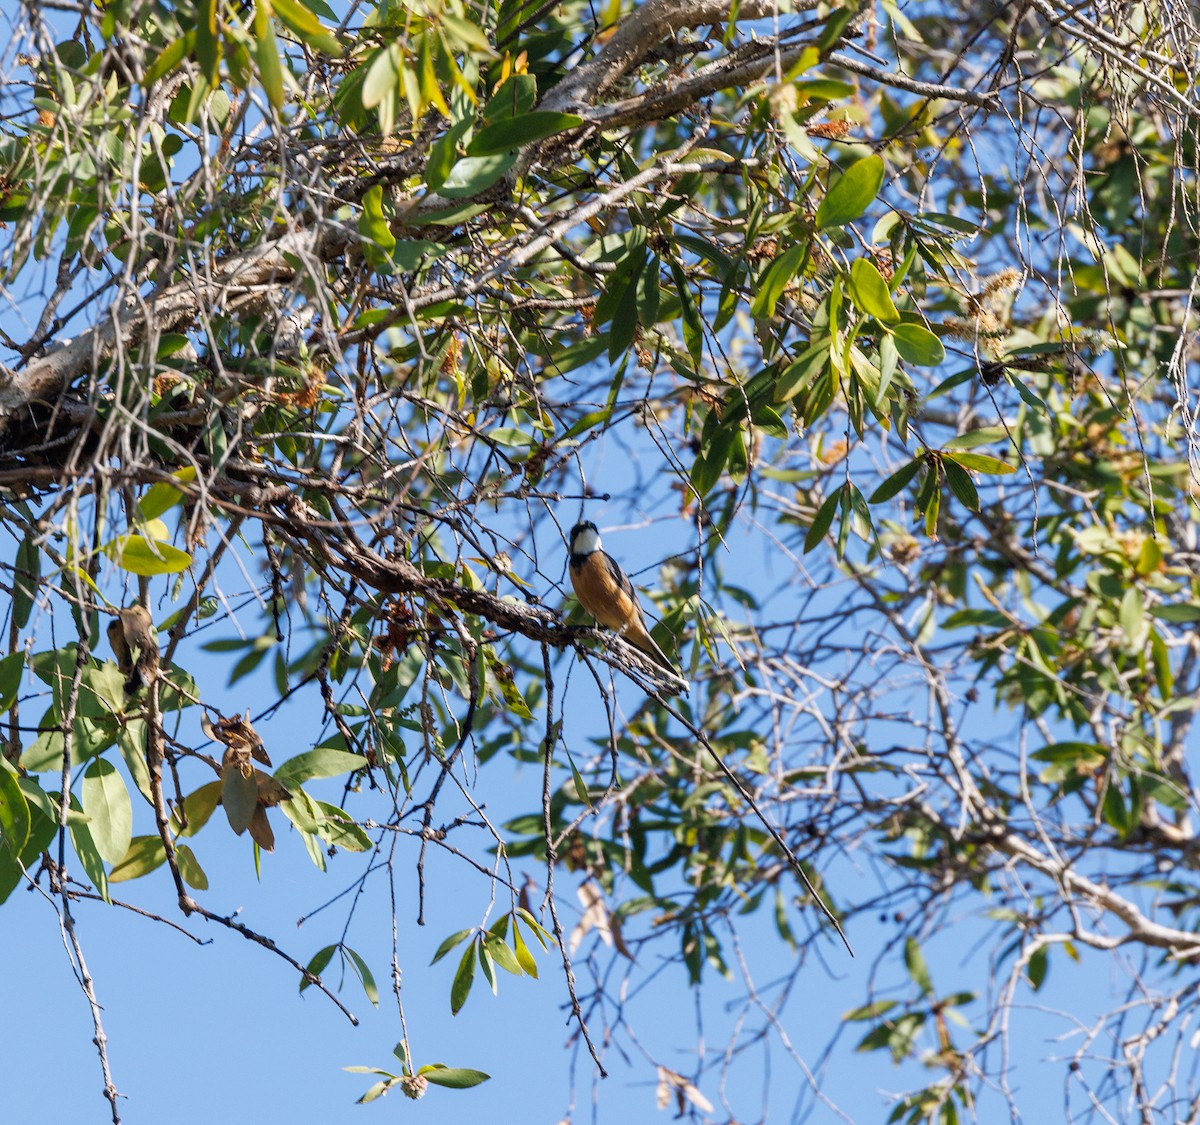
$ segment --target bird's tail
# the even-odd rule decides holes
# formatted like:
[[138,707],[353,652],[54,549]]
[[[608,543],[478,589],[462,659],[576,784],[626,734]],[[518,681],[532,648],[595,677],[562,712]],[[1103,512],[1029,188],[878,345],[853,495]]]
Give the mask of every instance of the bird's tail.
[[667,656],[649,633],[642,622],[634,622],[623,634],[624,638],[660,665],[675,678],[683,680],[682,672]]

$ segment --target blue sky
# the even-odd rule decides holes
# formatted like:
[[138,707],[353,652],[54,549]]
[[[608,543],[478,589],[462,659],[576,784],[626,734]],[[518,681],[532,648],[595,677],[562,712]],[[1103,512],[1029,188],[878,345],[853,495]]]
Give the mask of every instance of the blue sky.
[[[695,1071],[698,1020],[710,1061],[736,1031],[743,1045],[764,1020],[757,1012],[738,1028],[747,986],[708,971],[700,991],[689,989],[682,966],[662,963],[675,949],[646,946],[630,979],[627,1010],[633,1034],[619,1026],[604,1057],[612,1075],[602,1083],[572,1035],[560,958],[555,951],[538,954],[539,981],[500,975],[499,996],[492,997],[481,978],[457,1018],[448,1009],[455,954],[430,968],[433,952],[447,935],[482,922],[491,890],[472,868],[435,849],[428,860],[428,925],[416,926],[415,841],[400,842],[396,918],[405,1011],[416,1062],[478,1068],[493,1080],[467,1092],[432,1088],[418,1107],[396,1093],[367,1108],[352,1105],[372,1079],[342,1072],[344,1065],[394,1066],[391,1049],[402,1033],[389,989],[390,903],[380,876],[358,908],[347,942],[368,961],[380,985],[380,1007],[373,1009],[354,978],[339,995],[363,1022],[355,1029],[314,989],[299,996],[296,975],[282,960],[220,927],[180,917],[165,867],[113,893],[177,922],[209,944],[199,945],[165,926],[94,901],[76,904],[77,928],[103,1010],[110,1059],[126,1122],[210,1122],[214,1116],[301,1122],[407,1112],[438,1122],[483,1114],[496,1121],[652,1121],[674,1116],[674,1108],[656,1110],[654,1059],[688,1075]],[[740,1051],[723,1088],[739,1121],[835,1121],[839,1116],[815,1096],[803,1070],[818,1071],[814,1085],[852,1121],[883,1121],[891,1108],[887,1093],[913,1088],[932,1077],[917,1064],[895,1069],[883,1053],[857,1054],[852,1046],[868,1025],[845,1028],[832,1056],[823,1056],[844,1012],[863,1003],[879,957],[885,961],[875,988],[900,996],[911,990],[891,924],[863,915],[848,930],[858,955],[854,961],[832,940],[802,966],[763,1049]],[[0,910],[0,946],[8,955],[0,981],[0,1039],[8,1080],[4,1103],[9,1120],[103,1121],[107,1116],[88,1009],[72,974],[52,900],[22,888]],[[365,858],[341,853],[323,875],[312,866],[296,833],[274,815],[278,845],[256,879],[249,840],[232,838],[219,814],[193,843],[212,883],[203,903],[271,936],[301,962],[341,936],[347,903],[312,912],[354,881]],[[1128,984],[1115,961],[1085,956],[1079,966],[1057,955],[1042,993],[1026,993],[1012,1015],[1010,1078],[1026,1106],[1061,1106],[1063,1068],[1038,1061],[1075,1047],[1053,1041],[1080,1019]],[[960,920],[953,905],[926,945],[937,991],[984,990],[989,972],[982,921]],[[495,823],[538,807],[541,769],[497,759],[480,771],[473,791]],[[271,699],[274,688],[265,671],[226,690],[227,661],[193,644],[179,658],[201,683],[205,700],[230,715]],[[795,955],[773,934],[766,909],[757,919],[738,919],[745,962],[769,1008],[795,965]],[[665,520],[647,529],[606,534],[606,546],[649,585],[662,558],[693,545],[684,522]],[[596,488],[625,489],[639,455],[647,480],[662,480],[652,449],[620,433],[591,448],[587,479]],[[313,696],[258,725],[276,764],[313,745]],[[825,874],[834,893],[850,900],[877,888],[871,855],[865,851],[834,861]],[[772,587],[791,569],[760,543],[729,561],[742,585]],[[571,745],[603,727],[591,677],[577,673],[570,680]],[[586,513],[608,532],[671,511],[665,497],[646,496],[640,513],[591,505]],[[618,996],[628,964],[588,940],[578,956],[581,981],[594,963]],[[558,870],[559,904],[568,930],[578,916],[574,878]],[[724,1121],[720,1068],[709,1066],[698,1084]],[[181,738],[201,743],[197,708],[184,717]],[[539,543],[544,569],[561,559],[562,543]],[[608,1011],[588,1014],[593,1036],[604,1040]],[[154,831],[148,808],[138,805],[136,832]],[[323,799],[338,799],[340,781],[313,785]],[[630,712],[641,698],[626,684],[621,697]],[[571,502],[558,517],[565,528],[579,515]],[[799,931],[809,920],[793,908],[790,922]],[[548,586],[538,592],[552,605],[558,595]],[[527,865],[540,886],[545,870]],[[529,742],[541,736],[538,715]]]
[[[114,886],[114,894],[173,920],[212,944],[199,945],[162,925],[93,901],[76,904],[77,928],[102,1005],[113,1071],[130,1125],[160,1121],[165,1111],[180,1125],[211,1121],[215,1107],[238,1116],[307,1121],[397,1112],[398,1091],[369,1107],[352,1106],[372,1079],[342,1072],[344,1065],[390,1066],[400,1027],[388,989],[391,920],[385,885],[378,876],[358,908],[348,942],[368,961],[381,987],[380,1008],[373,1009],[352,977],[339,994],[363,1023],[356,1030],[315,989],[298,996],[296,975],[283,961],[221,927],[180,917],[165,867],[143,880]],[[553,952],[538,954],[539,981],[500,974],[499,996],[493,997],[480,978],[460,1015],[448,1011],[455,954],[430,968],[433,952],[447,934],[479,924],[489,892],[482,877],[446,853],[432,851],[428,863],[428,925],[416,926],[415,841],[408,839],[397,867],[398,933],[405,1009],[416,1061],[478,1068],[494,1077],[471,1091],[431,1089],[422,1103],[402,1110],[438,1121],[481,1112],[496,1120],[558,1121],[573,1106],[573,1121],[656,1120],[654,1070],[641,1051],[685,1074],[694,1073],[697,1017],[709,1052],[723,1050],[742,1005],[744,984],[707,971],[700,991],[689,989],[681,965],[660,963],[674,948],[645,947],[631,976],[628,1012],[637,1042],[620,1029],[605,1057],[612,1076],[601,1083],[570,1034],[560,958]],[[106,1119],[88,1009],[70,971],[53,904],[36,892],[18,890],[0,912],[0,937],[9,957],[0,985],[9,1120],[80,1120]],[[833,1121],[841,1118],[817,1101],[779,1033],[814,1071],[844,1012],[863,1003],[873,962],[896,930],[863,915],[849,930],[858,958],[827,941],[796,979],[766,1053],[751,1048],[735,1064],[725,1086],[738,1120],[782,1120]],[[204,903],[274,937],[301,962],[340,937],[346,903],[325,909],[297,928],[296,921],[350,885],[365,858],[340,852],[323,875],[312,866],[297,835],[276,817],[277,851],[263,858],[263,880],[255,879],[249,840],[230,836],[219,813],[193,843],[211,881]],[[850,1026],[821,1071],[817,1086],[855,1122],[887,1118],[888,1094],[922,1082],[920,1067],[894,1068],[882,1053],[856,1054],[852,1046],[869,1025]],[[969,943],[984,931],[970,922],[931,939],[927,951],[938,993],[983,986],[987,965]],[[497,759],[481,770],[475,792],[495,822],[537,806],[541,769]],[[745,960],[769,1006],[796,961],[762,913],[738,922]],[[1055,1096],[1061,1074],[1037,1063],[1064,1024],[1031,1009],[1022,1016],[1032,1029],[1015,1037],[1013,1082]],[[1098,988],[1092,970],[1057,957],[1039,1004],[1079,1010]],[[301,713],[285,711],[258,726],[276,763],[310,746],[312,730]],[[245,680],[223,696],[224,668],[214,656],[188,653],[187,663],[213,702],[232,712],[253,691]],[[826,878],[848,898],[873,884],[869,854],[834,863]],[[559,904],[568,930],[578,916],[573,877],[558,869]],[[571,703],[580,722],[595,704],[589,676],[574,676]],[[628,963],[599,948],[595,960],[617,991]],[[884,978],[909,989],[897,946],[887,952]],[[699,1080],[700,1091],[719,1108],[720,1069],[711,1069]],[[313,783],[319,797],[337,799],[340,781]],[[582,946],[577,974],[587,981],[590,937]],[[141,807],[136,831],[150,831],[149,808]],[[592,1035],[605,1039],[604,1019],[591,1015]],[[183,724],[201,739],[194,708]],[[799,932],[806,922],[794,909],[789,920]],[[764,1021],[752,1014],[742,1035]]]

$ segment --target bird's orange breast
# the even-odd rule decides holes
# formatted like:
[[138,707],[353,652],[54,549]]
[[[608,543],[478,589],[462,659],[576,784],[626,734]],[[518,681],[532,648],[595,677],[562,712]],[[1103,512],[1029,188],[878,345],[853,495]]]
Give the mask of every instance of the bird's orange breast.
[[572,585],[581,604],[598,622],[607,628],[620,632],[638,617],[638,608],[635,601],[621,585],[606,562],[601,552],[597,551],[570,562],[569,570]]

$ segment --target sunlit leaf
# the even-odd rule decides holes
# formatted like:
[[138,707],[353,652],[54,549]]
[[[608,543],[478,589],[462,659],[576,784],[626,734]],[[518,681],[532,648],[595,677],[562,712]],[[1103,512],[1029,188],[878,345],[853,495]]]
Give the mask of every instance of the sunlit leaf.
[[842,226],[859,217],[876,197],[882,184],[884,173],[884,162],[879,155],[871,155],[855,162],[839,177],[835,180],[818,207],[816,215],[816,223],[819,229]]
[[180,874],[186,884],[193,889],[203,891],[208,889],[209,883],[207,876],[191,849],[185,844],[176,844],[176,856]]
[[119,537],[105,546],[104,551],[120,568],[137,575],[147,577],[177,573],[187,569],[192,564],[192,556],[166,542],[148,539],[140,535],[131,534]]
[[945,357],[945,350],[939,338],[926,327],[913,323],[900,323],[889,328],[900,356],[908,362],[920,367],[933,367],[941,363]]
[[438,1063],[421,1067],[417,1072],[433,1084],[449,1088],[462,1089],[469,1088],[490,1080],[491,1076],[481,1071],[465,1068],[450,1068]]
[[475,942],[470,942],[465,949],[454,977],[451,989],[450,1004],[452,1014],[456,1014],[460,1011],[469,995],[474,977],[476,958],[476,949]]
[[110,863],[119,863],[127,853],[132,839],[132,808],[125,782],[112,763],[99,757],[91,763],[85,772],[82,785],[82,808],[91,821],[89,827],[91,836],[100,855]]
[[475,136],[468,148],[468,154],[473,157],[488,156],[515,151],[523,146],[577,127],[583,123],[583,119],[575,114],[535,111],[514,117],[506,118],[484,126]]
[[362,756],[344,751],[325,747],[318,747],[293,757],[282,763],[275,772],[275,778],[288,788],[313,779],[331,777],[365,768],[368,764]]
[[378,989],[373,976],[365,961],[353,950],[346,946],[342,946],[343,951],[353,967],[362,985],[365,994],[374,1007],[378,1007],[379,1001]]
[[875,265],[866,259],[860,258],[854,261],[851,267],[849,291],[852,299],[861,310],[876,319],[888,323],[893,323],[898,320],[900,315],[893,302],[887,283]]
[[25,798],[22,793],[16,777],[6,766],[0,766],[0,841],[10,856],[19,856],[24,847],[30,833],[30,812]]
[[108,878],[110,883],[125,881],[144,876],[165,862],[166,857],[161,839],[156,835],[134,837],[126,854],[111,871]]

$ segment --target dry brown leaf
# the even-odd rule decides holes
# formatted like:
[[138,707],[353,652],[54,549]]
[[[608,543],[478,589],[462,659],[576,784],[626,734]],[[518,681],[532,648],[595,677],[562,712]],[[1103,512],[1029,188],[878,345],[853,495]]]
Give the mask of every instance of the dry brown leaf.
[[259,770],[254,770],[258,791],[257,801],[259,805],[265,807],[273,807],[284,801],[289,800],[293,796],[285,786],[274,777]]
[[261,804],[256,806],[248,826],[250,835],[263,851],[270,852],[274,850],[275,839],[264,808]]
[[219,715],[216,723],[211,722],[205,713],[201,717],[201,726],[208,737],[223,744],[232,749],[243,750],[257,761],[268,766],[272,764],[261,738],[254,729],[249,719],[249,710],[242,716],[223,717]]
[[661,1110],[667,1108],[674,1096],[680,1115],[685,1111],[685,1099],[703,1113],[712,1113],[714,1109],[713,1105],[686,1077],[660,1065],[657,1070],[659,1080],[656,1090],[656,1105]]
[[584,909],[579,921],[573,929],[568,942],[569,952],[573,955],[585,935],[594,928],[604,944],[611,948],[613,944],[613,937],[609,921],[609,912],[603,900],[602,892],[597,884],[589,879],[578,888],[577,895]]

